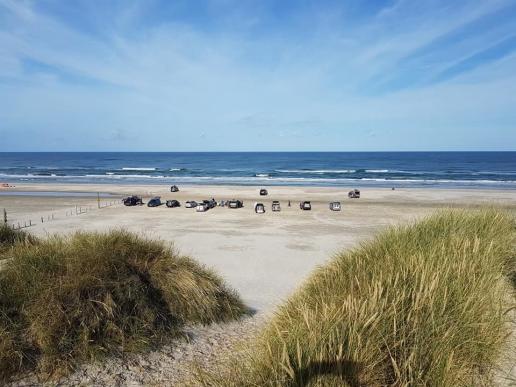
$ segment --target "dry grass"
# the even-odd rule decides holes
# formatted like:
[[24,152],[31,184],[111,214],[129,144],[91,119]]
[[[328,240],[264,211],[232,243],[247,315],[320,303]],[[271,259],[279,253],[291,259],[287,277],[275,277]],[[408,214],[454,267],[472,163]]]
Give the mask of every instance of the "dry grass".
[[3,252],[4,258],[10,258],[0,272],[0,380],[25,369],[36,369],[40,374],[57,376],[72,369],[78,362],[93,360],[108,354],[145,349],[179,334],[184,323],[208,323],[235,319],[245,313],[245,308],[237,295],[225,286],[219,277],[189,258],[180,256],[162,242],[147,240],[123,231],[113,231],[108,233],[78,233],[68,237],[54,237],[34,243],[25,243],[28,237],[16,235],[10,247]]
[[430,217],[414,225],[392,228],[354,250],[338,255],[327,265],[318,269],[300,289],[281,307],[262,333],[229,363],[223,363],[217,372],[200,372],[194,383],[215,386],[339,386],[421,385],[436,386],[468,386],[490,383],[493,367],[504,353],[504,345],[508,332],[508,309],[514,305],[508,278],[515,275],[515,225],[512,217],[493,211],[447,211]]
[[36,238],[22,230],[14,230],[5,224],[1,224],[0,227],[0,253],[13,246],[14,244],[25,243],[33,244],[37,242]]

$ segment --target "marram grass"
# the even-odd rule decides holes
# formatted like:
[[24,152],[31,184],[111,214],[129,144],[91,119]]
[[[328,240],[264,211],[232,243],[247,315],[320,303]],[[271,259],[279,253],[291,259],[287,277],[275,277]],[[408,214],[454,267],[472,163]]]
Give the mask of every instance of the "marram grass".
[[7,259],[0,270],[0,382],[23,370],[35,370],[41,375],[57,376],[70,370],[79,362],[93,360],[108,354],[143,349],[181,333],[181,327],[186,323],[207,323],[237,319],[245,312],[245,308],[238,296],[224,284],[219,277],[189,258],[181,256],[162,242],[148,240],[123,231],[114,231],[106,233],[77,233],[67,237],[56,237],[27,243],[28,235],[13,235],[0,229],[0,235],[8,235],[0,259]]
[[31,244],[36,243],[37,239],[29,234],[22,230],[14,230],[6,224],[0,224],[0,253],[16,244],[24,243]]
[[515,274],[515,224],[511,216],[493,211],[445,211],[412,225],[391,228],[354,250],[335,256],[330,263],[316,270],[304,285],[281,307],[259,336],[245,345],[243,351],[211,373],[199,371],[194,384],[216,386],[419,386],[466,386],[491,384],[492,367],[507,353],[504,343],[508,333],[508,310],[514,305],[509,278]]

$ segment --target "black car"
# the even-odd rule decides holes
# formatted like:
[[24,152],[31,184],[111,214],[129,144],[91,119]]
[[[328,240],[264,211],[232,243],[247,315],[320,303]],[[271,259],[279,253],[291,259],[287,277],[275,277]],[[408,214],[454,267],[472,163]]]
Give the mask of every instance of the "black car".
[[348,196],[350,198],[360,198],[360,190],[356,189],[355,189],[351,191],[349,191]]
[[254,209],[255,207],[255,213],[260,214],[262,214],[266,212],[265,205],[262,203],[255,203]]
[[309,201],[304,201],[300,203],[300,209],[303,210],[311,210],[311,202]]
[[161,201],[160,197],[155,197],[150,200],[149,201],[147,205],[149,206],[147,207],[155,207],[159,206],[163,204]]
[[176,200],[167,200],[166,202],[166,206],[170,208],[179,207],[180,207],[180,202]]
[[211,209],[216,207],[217,206],[217,202],[213,198],[210,200],[203,200],[203,204],[204,203],[207,205],[208,209]]
[[175,185],[172,185],[170,189],[170,192],[179,192],[179,188]]
[[243,202],[241,200],[237,200],[233,199],[234,200],[229,200],[227,203],[227,207],[230,208],[242,208],[243,206]]
[[268,195],[268,191],[265,189],[260,189],[259,193],[261,197],[262,196],[266,196]]
[[123,199],[123,204],[126,206],[130,206],[143,205],[143,202],[141,197],[134,195],[132,196],[130,196]]

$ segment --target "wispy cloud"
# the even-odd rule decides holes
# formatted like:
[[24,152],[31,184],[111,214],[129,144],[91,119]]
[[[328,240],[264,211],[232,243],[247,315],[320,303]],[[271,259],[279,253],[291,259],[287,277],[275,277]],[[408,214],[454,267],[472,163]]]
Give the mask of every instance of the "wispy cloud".
[[[0,0],[0,129],[8,149],[58,149],[85,150],[122,149],[144,150],[339,149],[398,149],[458,147],[505,147],[516,140],[511,131],[516,121],[514,110],[516,83],[515,39],[516,5],[511,1],[394,1],[375,6],[356,1],[293,5],[281,2],[207,1],[194,5],[190,2],[130,1],[95,4],[89,1],[68,2]],[[483,125],[491,126],[490,138],[479,128]]]

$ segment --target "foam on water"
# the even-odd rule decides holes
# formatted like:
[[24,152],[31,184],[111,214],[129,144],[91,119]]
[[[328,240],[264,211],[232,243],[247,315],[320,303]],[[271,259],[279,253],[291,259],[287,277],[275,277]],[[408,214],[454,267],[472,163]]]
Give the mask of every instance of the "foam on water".
[[206,184],[280,185],[361,186],[404,187],[430,186],[437,187],[488,187],[516,189],[516,152],[466,152],[334,153],[319,153],[313,152],[301,153],[280,152],[276,153],[0,153],[0,182],[30,181],[35,182],[109,183],[115,181],[120,184],[169,184],[173,183]]

